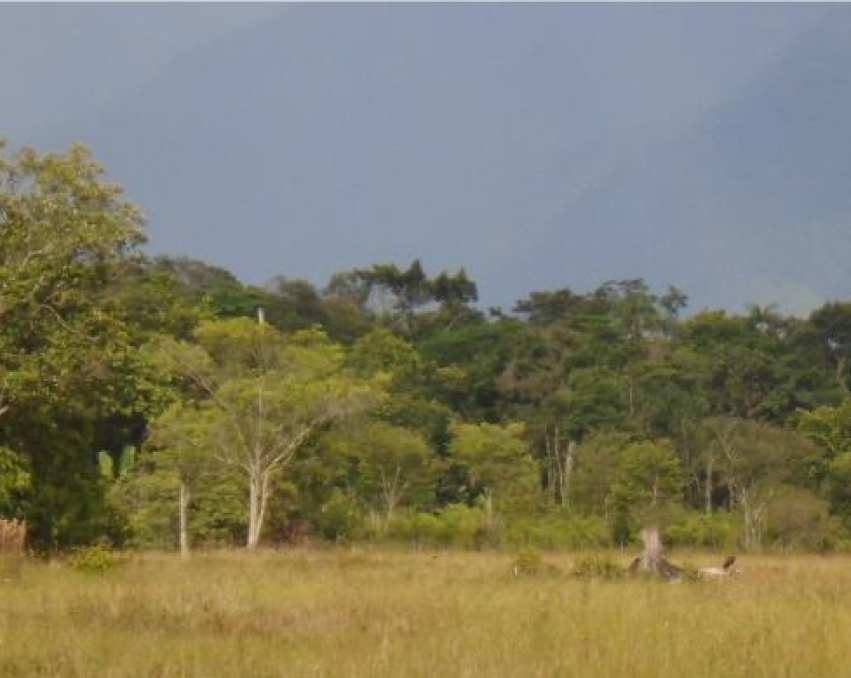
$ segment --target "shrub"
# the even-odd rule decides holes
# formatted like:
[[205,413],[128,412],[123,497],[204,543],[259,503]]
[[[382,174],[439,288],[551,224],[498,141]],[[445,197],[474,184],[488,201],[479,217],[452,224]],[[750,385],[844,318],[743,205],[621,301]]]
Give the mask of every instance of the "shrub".
[[511,570],[514,575],[533,575],[541,573],[544,568],[544,563],[542,555],[540,551],[533,547],[526,547],[519,552],[512,564]]
[[693,513],[685,513],[678,517],[675,522],[664,530],[663,539],[665,543],[673,547],[680,546],[715,548],[734,548],[739,540],[741,533],[741,520],[739,516],[724,512],[718,512],[710,515]]
[[821,552],[833,550],[837,537],[841,534],[839,520],[829,515],[829,504],[804,488],[784,487],[768,505],[765,535],[769,543],[784,548],[801,549]]
[[316,520],[319,533],[326,538],[336,540],[356,539],[360,537],[364,528],[364,517],[360,507],[355,500],[336,488],[328,499],[323,505]]
[[516,517],[510,520],[507,527],[507,541],[514,546],[526,545],[544,549],[555,549],[578,550],[611,546],[610,532],[601,518],[592,516],[588,517],[559,512],[535,516]]
[[589,556],[581,558],[574,563],[570,573],[573,577],[585,579],[597,578],[604,579],[616,579],[624,576],[626,571],[606,556]]
[[498,526],[487,526],[484,512],[481,508],[468,506],[461,504],[450,504],[436,514],[422,513],[398,513],[388,524],[384,535],[386,539],[433,546],[452,546],[462,548],[479,548],[498,545],[501,541],[501,532]]
[[80,571],[98,574],[106,572],[113,569],[124,562],[124,559],[119,556],[115,551],[104,545],[99,544],[93,546],[83,547],[75,551],[69,558],[69,564],[74,568]]

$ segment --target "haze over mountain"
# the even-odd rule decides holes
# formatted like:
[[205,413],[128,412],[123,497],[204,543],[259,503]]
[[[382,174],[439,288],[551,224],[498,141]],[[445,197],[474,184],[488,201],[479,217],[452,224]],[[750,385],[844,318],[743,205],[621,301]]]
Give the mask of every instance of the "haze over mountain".
[[[697,306],[776,302],[790,310],[804,310],[826,298],[850,295],[851,274],[841,263],[851,255],[851,136],[851,13],[844,7],[777,5],[344,5],[286,6],[254,15],[233,13],[205,24],[205,5],[182,13],[154,54],[125,34],[122,66],[98,66],[98,51],[121,12],[117,6],[101,16],[90,6],[68,50],[88,69],[72,87],[65,81],[45,113],[53,60],[41,54],[34,72],[43,78],[29,100],[18,69],[0,66],[0,86],[16,94],[11,141],[55,149],[76,138],[90,145],[149,215],[153,250],[193,255],[222,265],[257,283],[279,274],[322,282],[335,271],[392,259],[402,264],[420,256],[429,270],[464,266],[479,283],[483,303],[508,305],[533,289],[568,285],[583,290],[611,278],[644,277],[657,285],[671,282],[687,290]],[[137,8],[149,33],[175,6]],[[23,45],[22,23],[3,22],[7,9],[0,8],[0,44],[11,29]],[[31,39],[52,44],[50,31]]]
[[851,248],[851,15],[843,10],[801,36],[759,77],[680,133],[661,140],[636,157],[624,161],[578,199],[571,201],[552,223],[546,237],[541,237],[541,252],[556,252],[568,248],[571,231],[587,234],[583,250],[586,264],[600,260],[618,241],[635,273],[661,279],[654,269],[692,289],[698,289],[717,305],[736,306],[747,300],[764,304],[775,302],[794,310],[805,310],[826,299],[850,296],[851,278],[847,265]]

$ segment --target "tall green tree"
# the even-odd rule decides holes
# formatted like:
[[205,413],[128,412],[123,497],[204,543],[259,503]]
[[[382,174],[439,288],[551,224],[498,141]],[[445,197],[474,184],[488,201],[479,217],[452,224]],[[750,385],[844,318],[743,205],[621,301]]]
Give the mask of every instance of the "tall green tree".
[[824,406],[809,412],[802,413],[799,425],[800,430],[824,451],[824,456],[816,471],[831,503],[833,511],[842,517],[846,524],[851,525],[851,399],[846,399],[834,407]]
[[820,452],[812,443],[799,433],[760,422],[730,417],[706,419],[701,425],[710,433],[718,464],[720,480],[725,484],[732,507],[740,511],[744,522],[744,548],[753,548],[761,545],[766,523],[766,514],[772,501],[784,486],[812,487],[814,482],[813,471],[819,464]]
[[206,439],[220,462],[245,474],[249,492],[247,547],[255,548],[260,540],[273,480],[314,433],[338,420],[366,409],[378,399],[379,391],[375,384],[346,373],[343,350],[317,331],[305,331],[285,337],[270,326],[244,318],[203,323],[196,332],[197,344],[192,345],[167,339],[161,343],[161,355],[174,373],[196,384],[204,396],[198,414],[206,426]]
[[210,443],[207,437],[211,422],[207,419],[212,412],[201,413],[195,404],[176,401],[153,423],[145,446],[153,453],[153,462],[157,471],[173,475],[178,484],[178,524],[180,553],[188,559],[190,552],[189,507],[194,493],[213,462]]
[[455,423],[451,427],[450,458],[465,470],[473,489],[482,494],[488,525],[493,523],[495,501],[507,501],[513,495],[533,492],[536,486],[536,468],[524,437],[524,426],[519,423],[511,423],[504,426],[486,423],[478,424]]
[[55,546],[92,539],[108,523],[97,462],[102,422],[117,417],[133,417],[148,410],[156,389],[133,334],[111,295],[129,268],[136,266],[136,248],[144,241],[141,211],[124,199],[121,187],[105,180],[103,169],[82,146],[74,146],[64,154],[40,154],[28,148],[8,155],[0,143],[0,410],[0,444],[19,458],[31,473],[32,495],[26,515],[35,545]]

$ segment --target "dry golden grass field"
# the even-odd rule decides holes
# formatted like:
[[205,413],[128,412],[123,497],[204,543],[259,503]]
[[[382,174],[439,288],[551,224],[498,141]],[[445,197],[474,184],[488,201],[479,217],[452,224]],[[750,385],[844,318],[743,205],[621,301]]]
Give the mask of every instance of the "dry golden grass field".
[[[666,583],[642,579],[584,580],[568,576],[576,555],[551,555],[544,558],[553,567],[543,574],[513,576],[510,554],[339,548],[256,553],[218,552],[196,554],[187,564],[174,555],[138,554],[118,568],[102,574],[80,572],[63,563],[28,560],[18,568],[6,566],[0,584],[0,676],[160,677],[383,676],[536,676],[689,677],[712,676],[851,676],[851,559],[839,557],[744,557],[739,577],[731,580]],[[721,557],[674,554],[673,560],[715,565]]]

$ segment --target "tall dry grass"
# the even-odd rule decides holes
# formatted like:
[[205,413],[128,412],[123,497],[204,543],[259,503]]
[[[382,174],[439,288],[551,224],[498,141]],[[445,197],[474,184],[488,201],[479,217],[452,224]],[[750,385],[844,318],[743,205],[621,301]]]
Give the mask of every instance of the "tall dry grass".
[[[671,584],[631,579],[609,581],[581,580],[551,571],[539,576],[512,577],[509,554],[330,549],[257,553],[205,553],[184,564],[177,556],[145,554],[102,576],[78,572],[66,564],[27,561],[15,577],[0,582],[0,676],[207,676],[614,676],[657,677],[742,676],[851,676],[851,559],[835,557],[743,558],[741,575],[734,580]],[[571,556],[546,558],[564,573],[570,570]],[[695,566],[719,559],[694,557]]]

